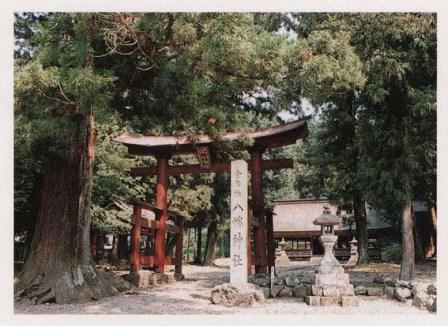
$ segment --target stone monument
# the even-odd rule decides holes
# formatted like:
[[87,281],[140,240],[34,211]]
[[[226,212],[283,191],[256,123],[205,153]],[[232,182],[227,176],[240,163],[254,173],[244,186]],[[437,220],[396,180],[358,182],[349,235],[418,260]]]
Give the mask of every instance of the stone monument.
[[311,296],[305,296],[305,302],[309,305],[317,306],[320,305],[324,306],[331,305],[358,306],[358,301],[354,294],[354,289],[353,285],[349,283],[349,274],[345,273],[344,269],[335,257],[333,252],[333,248],[337,240],[337,235],[334,234],[334,226],[340,223],[340,219],[330,213],[329,206],[324,206],[324,213],[312,222],[316,225],[320,225],[322,234],[320,240],[324,248],[324,255],[319,266],[315,272],[314,283],[311,287]]
[[230,283],[234,285],[247,284],[248,282],[248,247],[247,245],[248,237],[248,167],[247,162],[240,160],[231,161],[231,206],[230,245],[230,255],[231,259],[230,272]]
[[256,285],[252,284],[248,284],[248,262],[249,238],[248,234],[249,230],[248,219],[248,166],[246,162],[242,160],[231,161],[231,191],[230,256],[231,260],[230,267],[230,283],[225,283],[217,286],[212,289],[210,299],[212,303],[229,306],[251,305],[264,302],[264,295]]

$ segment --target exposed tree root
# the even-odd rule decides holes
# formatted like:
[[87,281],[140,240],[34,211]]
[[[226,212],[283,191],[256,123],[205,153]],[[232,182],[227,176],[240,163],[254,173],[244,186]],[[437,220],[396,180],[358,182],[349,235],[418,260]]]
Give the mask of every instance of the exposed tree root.
[[130,283],[112,273],[97,270],[91,268],[85,268],[81,271],[82,268],[78,268],[73,271],[47,275],[40,273],[32,278],[24,278],[33,281],[25,283],[20,277],[15,287],[15,302],[18,304],[33,304],[56,303],[66,304],[69,303],[81,303],[100,299],[104,297],[115,295],[123,291],[127,291],[133,288]]

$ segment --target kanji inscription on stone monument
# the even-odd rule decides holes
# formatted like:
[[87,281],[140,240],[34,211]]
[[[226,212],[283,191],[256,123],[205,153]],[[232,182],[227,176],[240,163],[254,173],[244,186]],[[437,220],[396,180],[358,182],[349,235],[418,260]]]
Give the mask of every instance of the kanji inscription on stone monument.
[[242,160],[231,161],[231,235],[230,233],[231,241],[230,252],[231,258],[230,279],[230,283],[235,284],[247,284],[247,269],[248,259],[247,255],[248,227],[248,209],[247,205],[248,199],[248,166],[246,162]]

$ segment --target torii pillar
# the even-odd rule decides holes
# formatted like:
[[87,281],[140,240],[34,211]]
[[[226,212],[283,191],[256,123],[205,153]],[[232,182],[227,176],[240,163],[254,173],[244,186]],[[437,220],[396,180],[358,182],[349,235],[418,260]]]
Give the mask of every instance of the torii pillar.
[[155,239],[155,254],[156,272],[160,273],[164,273],[164,269],[166,252],[166,227],[168,219],[168,208],[167,195],[169,178],[168,173],[168,163],[170,155],[166,153],[157,154],[157,172],[156,195],[156,206],[162,210],[162,211],[157,222],[157,229]]
[[258,219],[258,228],[255,229],[254,237],[255,257],[255,273],[267,273],[266,236],[266,228],[264,212],[263,176],[262,157],[265,148],[254,147],[249,150],[251,157],[251,184],[252,192],[253,212],[253,216]]

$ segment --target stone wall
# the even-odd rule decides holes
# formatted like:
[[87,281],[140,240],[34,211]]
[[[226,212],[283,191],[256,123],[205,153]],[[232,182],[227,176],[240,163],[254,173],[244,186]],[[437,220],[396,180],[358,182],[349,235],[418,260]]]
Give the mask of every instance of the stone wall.
[[[436,284],[424,284],[420,283],[399,281],[388,277],[385,278],[378,276],[371,282],[357,283],[354,290],[356,296],[377,296],[402,302],[407,302],[411,301],[414,306],[436,312],[437,308],[437,288]],[[303,301],[306,296],[312,295],[312,285],[314,281],[315,274],[314,270],[306,270],[304,271],[292,271],[279,276],[274,277],[272,285],[269,275],[261,274],[254,274],[249,278],[249,282],[258,285],[266,298],[289,297],[295,297]]]

